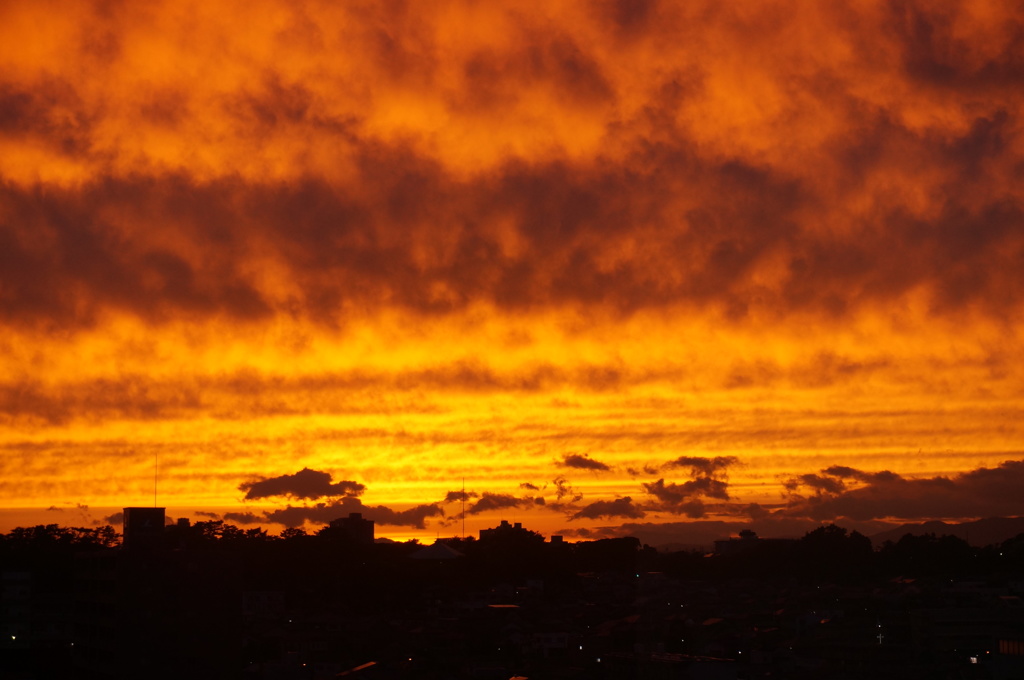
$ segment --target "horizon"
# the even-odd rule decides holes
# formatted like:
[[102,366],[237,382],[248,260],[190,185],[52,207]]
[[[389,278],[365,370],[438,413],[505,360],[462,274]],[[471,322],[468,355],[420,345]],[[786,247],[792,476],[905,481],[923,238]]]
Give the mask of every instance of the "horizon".
[[[874,527],[875,531],[864,533],[844,521],[785,527],[762,526],[768,533],[755,532],[753,524],[691,521],[685,528],[672,527],[666,532],[653,523],[641,528],[630,524],[631,532],[607,534],[596,533],[588,537],[566,536],[553,532],[546,532],[519,522],[500,517],[491,522],[480,519],[465,534],[439,531],[432,536],[419,531],[396,531],[374,527],[375,542],[398,543],[417,542],[428,546],[436,541],[477,540],[482,532],[506,523],[510,526],[517,525],[550,541],[556,536],[568,543],[587,542],[611,538],[634,538],[644,545],[663,551],[712,550],[717,542],[741,540],[745,531],[752,531],[757,539],[778,540],[798,540],[824,527],[835,526],[852,535],[859,534],[871,540],[877,550],[884,541],[893,541],[906,535],[922,536],[932,534],[937,537],[952,536],[963,539],[975,548],[995,545],[1024,534],[1024,516],[978,518],[954,522],[933,520]],[[114,528],[119,534],[123,533],[123,511],[129,508],[121,508],[100,520],[95,520],[78,508],[80,521],[51,521],[62,517],[38,512],[17,515],[43,519],[9,527],[4,524],[8,510],[0,510],[0,534],[19,529],[46,526],[93,529],[106,525]],[[228,519],[211,509],[205,511],[179,512],[172,508],[156,506],[131,506],[144,508],[157,508],[165,511],[165,528],[174,526],[184,518],[192,525],[203,522],[220,522],[244,529],[261,528],[269,537],[279,537],[285,529],[300,528],[312,536],[329,525],[304,524],[297,527],[283,527],[278,531],[262,525],[256,527]],[[933,530],[936,523],[948,530],[938,534]],[[973,528],[975,540],[970,539]],[[336,520],[349,515],[339,515]]]
[[906,523],[1019,515],[1024,478],[1024,275],[1024,89],[1020,86],[1024,19],[1011,2],[935,7],[869,2],[861,6],[573,1],[537,7],[452,1],[430,6],[161,2],[122,6],[10,3],[0,9],[0,525],[100,523],[122,507],[158,503],[194,520],[214,518],[275,533],[361,511],[385,535],[427,538],[492,526],[504,518],[573,540],[627,535],[695,535],[716,525],[796,535],[831,521],[866,535]]

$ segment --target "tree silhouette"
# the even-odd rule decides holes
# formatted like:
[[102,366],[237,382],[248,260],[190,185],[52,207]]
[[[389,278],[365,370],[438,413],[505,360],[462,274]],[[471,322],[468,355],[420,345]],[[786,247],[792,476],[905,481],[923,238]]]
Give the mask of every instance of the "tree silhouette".
[[892,573],[920,576],[943,575],[959,575],[973,568],[976,551],[963,539],[950,535],[937,536],[933,533],[915,535],[907,533],[895,543],[887,542],[882,546],[880,557],[886,570]]
[[808,532],[797,544],[796,551],[797,564],[806,576],[818,579],[833,578],[844,580],[859,580],[869,575],[873,554],[873,550],[870,539],[856,531],[850,532],[844,528],[831,523]]

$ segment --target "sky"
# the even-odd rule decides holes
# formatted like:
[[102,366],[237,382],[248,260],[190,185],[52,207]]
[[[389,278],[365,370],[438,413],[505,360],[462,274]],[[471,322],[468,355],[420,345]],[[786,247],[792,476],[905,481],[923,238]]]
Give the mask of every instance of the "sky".
[[105,524],[123,507],[159,504],[173,517],[217,519],[276,532],[359,512],[377,522],[377,535],[401,539],[474,533],[503,519],[573,540],[631,534],[664,542],[706,542],[751,526],[763,535],[795,535],[828,521],[870,532],[895,523],[1019,515],[1024,476],[1024,320],[1024,16],[1017,2],[665,2],[638,0],[370,2],[93,2],[0,0],[0,530],[36,523]]

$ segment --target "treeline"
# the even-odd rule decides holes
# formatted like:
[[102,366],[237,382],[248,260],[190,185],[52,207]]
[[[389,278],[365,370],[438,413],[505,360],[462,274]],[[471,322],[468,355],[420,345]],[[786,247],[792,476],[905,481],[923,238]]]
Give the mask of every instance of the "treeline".
[[56,524],[29,527],[19,527],[5,534],[0,534],[0,567],[5,570],[24,569],[49,571],[69,562],[75,554],[93,551],[109,550],[121,544],[121,536],[112,526],[90,527],[63,527]]
[[956,536],[928,534],[920,535],[906,534],[896,542],[888,541],[876,549],[865,535],[832,524],[815,529],[796,541],[757,540],[731,554],[719,555],[708,558],[692,553],[676,553],[662,556],[663,566],[669,572],[698,574],[706,578],[767,578],[776,580],[866,582],[886,578],[969,578],[1004,574],[1024,569],[1024,533],[996,545],[976,547]]
[[[863,581],[887,577],[966,577],[1024,569],[1024,533],[994,546],[976,547],[953,535],[908,535],[875,549],[866,536],[830,523],[792,541],[752,539],[725,555],[709,555],[698,551],[659,552],[631,537],[560,544],[548,543],[540,534],[521,528],[478,539],[441,539],[461,556],[460,567],[448,570],[504,579],[553,576],[592,571],[658,571],[680,577],[708,579],[733,578]],[[287,529],[275,536],[260,528],[243,529],[220,520],[166,526],[159,550],[235,554],[271,568],[297,560],[304,564],[325,564],[336,570],[350,561],[381,568],[390,561],[411,558],[426,546],[415,542],[362,545],[334,526],[310,534],[301,529]],[[0,564],[5,569],[49,565],[80,553],[113,550],[120,545],[120,534],[111,526],[84,528],[52,524],[16,529],[0,536]]]

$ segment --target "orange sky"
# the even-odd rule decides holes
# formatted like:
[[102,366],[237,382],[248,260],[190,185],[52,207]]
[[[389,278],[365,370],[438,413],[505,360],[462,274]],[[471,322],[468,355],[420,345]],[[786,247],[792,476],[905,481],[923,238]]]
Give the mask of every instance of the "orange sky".
[[378,535],[427,537],[459,533],[463,477],[471,532],[513,517],[545,532],[582,537],[630,533],[697,541],[750,526],[779,535],[835,520],[867,530],[887,522],[1017,515],[1024,474],[1022,327],[1024,303],[1024,18],[1014,2],[833,3],[481,2],[175,2],[2,2],[0,14],[0,530],[32,522],[99,523],[120,507],[153,503],[153,462],[159,462],[158,502],[171,514],[280,528],[360,510],[378,522]]

